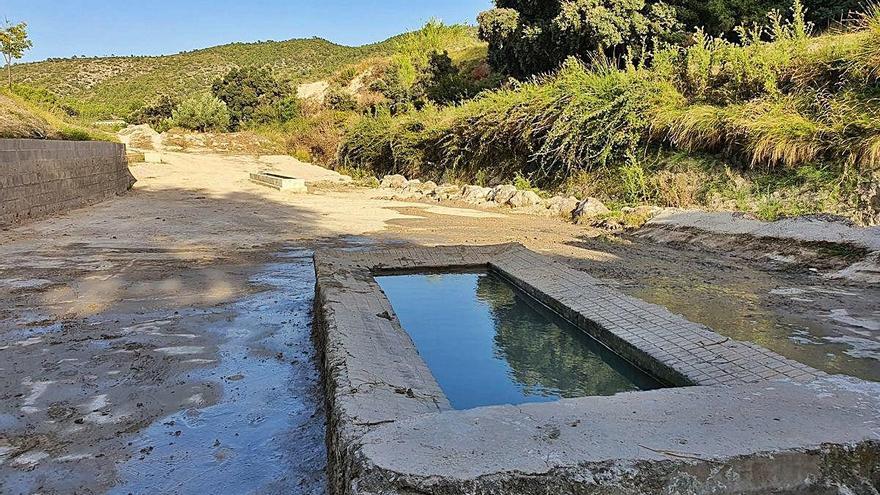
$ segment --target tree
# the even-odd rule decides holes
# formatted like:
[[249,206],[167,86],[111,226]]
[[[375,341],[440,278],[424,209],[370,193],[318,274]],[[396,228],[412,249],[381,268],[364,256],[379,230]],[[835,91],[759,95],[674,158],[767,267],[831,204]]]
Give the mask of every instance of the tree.
[[272,114],[272,108],[277,107],[283,100],[289,96],[290,89],[278,81],[269,70],[253,67],[233,68],[225,77],[214,82],[212,86],[213,94],[226,104],[229,112],[231,127],[236,130],[243,123],[258,120],[264,120],[266,116]]
[[7,19],[4,26],[0,31],[0,50],[3,54],[7,65],[8,84],[11,90],[13,84],[12,75],[12,63],[14,59],[21,59],[25,51],[32,47],[32,41],[28,38],[27,29],[27,24],[23,22],[14,25]]
[[[700,27],[708,34],[715,36],[727,35],[730,39],[735,37],[734,29],[741,25],[766,24],[768,12],[774,10],[785,12],[791,8],[791,0],[733,0],[717,1],[695,0],[667,0],[668,4],[676,8],[678,18],[689,31]],[[804,0],[808,20],[812,22],[822,30],[837,21],[845,20],[850,12],[859,10],[866,4],[861,0]]]
[[427,66],[420,76],[414,92],[438,104],[449,104],[471,96],[471,86],[461,72],[454,64],[447,51],[440,52],[434,51],[430,56]]
[[131,114],[127,119],[128,122],[134,124],[148,124],[158,130],[162,123],[167,119],[171,119],[174,111],[179,105],[178,100],[172,96],[167,94],[161,94],[152,102],[142,107]]
[[663,3],[640,0],[549,0],[538,2],[531,0],[496,0],[496,8],[479,15],[480,37],[489,44],[489,60],[496,70],[518,77],[555,70],[567,58],[573,56],[586,60],[597,55],[617,58],[624,57],[633,62],[643,60],[650,48],[673,40],[683,31],[675,16],[676,10]]

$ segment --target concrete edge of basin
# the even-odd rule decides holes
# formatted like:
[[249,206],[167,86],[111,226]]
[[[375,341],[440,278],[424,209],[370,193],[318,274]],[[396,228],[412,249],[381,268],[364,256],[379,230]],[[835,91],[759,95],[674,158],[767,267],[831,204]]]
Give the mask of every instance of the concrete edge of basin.
[[[451,246],[428,248],[405,248],[377,251],[318,251],[315,255],[316,280],[315,337],[320,352],[327,399],[329,473],[331,494],[418,493],[427,485],[430,493],[518,493],[519,476],[496,476],[514,469],[514,465],[493,464],[498,472],[484,472],[477,478],[492,481],[476,492],[473,478],[458,482],[456,467],[435,476],[419,462],[432,456],[422,452],[399,459],[396,453],[414,449],[410,442],[420,435],[398,434],[408,424],[433,439],[452,444],[460,440],[460,418],[488,419],[497,408],[454,411],[406,332],[401,328],[390,304],[373,277],[376,273],[429,271],[479,266],[492,269],[638,366],[674,385],[695,387],[654,391],[661,397],[677,397],[681,390],[697,390],[730,398],[729,386],[760,386],[770,380],[783,380],[799,386],[818,380],[829,380],[826,374],[757,346],[725,338],[661,307],[625,295],[596,279],[515,244],[492,246]],[[862,458],[863,441],[878,441],[877,414],[873,415],[874,429],[863,426],[839,432],[840,445]],[[582,471],[586,458],[569,457],[553,471],[600,475],[602,465],[623,461],[612,455]],[[514,408],[552,416],[560,404],[588,404],[600,398],[588,398]],[[476,453],[498,458],[504,437],[471,445]],[[581,484],[569,479],[571,493],[601,493],[587,479]],[[513,439],[531,438],[536,432],[516,429],[502,433]],[[785,462],[765,461],[759,471],[785,468]],[[455,465],[441,449],[431,463]],[[816,446],[809,442],[788,445],[800,454]],[[765,458],[768,453],[756,445],[744,455]],[[810,403],[811,389],[801,388],[797,399]],[[818,480],[825,465],[818,461],[811,464]],[[635,490],[618,493],[659,493]],[[624,396],[649,397],[643,392]],[[521,452],[524,459],[532,459],[528,451]],[[829,427],[820,421],[812,421],[815,426]],[[876,453],[879,445],[871,444],[869,450]],[[736,476],[748,478],[751,474],[736,472]],[[519,447],[535,447],[527,441]],[[811,459],[822,452],[814,449]],[[451,483],[438,482],[437,476]]]

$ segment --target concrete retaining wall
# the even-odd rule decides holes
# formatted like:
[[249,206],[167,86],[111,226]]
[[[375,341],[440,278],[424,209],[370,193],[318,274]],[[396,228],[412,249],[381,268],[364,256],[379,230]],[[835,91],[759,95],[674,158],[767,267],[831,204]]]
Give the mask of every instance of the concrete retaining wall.
[[0,225],[10,225],[100,202],[130,189],[135,181],[128,168],[125,146],[117,143],[38,140],[26,139],[0,139]]

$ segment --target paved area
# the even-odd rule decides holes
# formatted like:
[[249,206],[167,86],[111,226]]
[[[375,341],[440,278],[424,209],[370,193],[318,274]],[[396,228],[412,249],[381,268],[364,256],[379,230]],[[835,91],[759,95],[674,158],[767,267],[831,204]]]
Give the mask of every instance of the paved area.
[[88,208],[0,232],[0,493],[214,493],[223,482],[241,492],[323,494],[323,395],[315,384],[317,369],[308,337],[314,282],[308,254],[314,249],[449,244],[494,244],[516,241],[590,274],[628,294],[659,303],[733,338],[760,343],[783,355],[827,371],[880,380],[879,289],[824,279],[824,273],[727,256],[636,241],[608,242],[588,228],[550,220],[450,205],[382,201],[379,191],[322,185],[307,195],[288,195],[249,183],[249,172],[267,170],[319,179],[329,174],[286,157],[225,156],[208,154],[163,153],[164,163],[133,166],[138,183],[128,195]]

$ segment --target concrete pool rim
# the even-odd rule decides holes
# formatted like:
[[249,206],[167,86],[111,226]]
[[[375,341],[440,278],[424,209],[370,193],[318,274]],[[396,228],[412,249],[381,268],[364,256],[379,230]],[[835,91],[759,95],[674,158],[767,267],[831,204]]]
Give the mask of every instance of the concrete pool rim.
[[[704,466],[688,483],[701,486],[719,483],[713,465],[735,470],[733,458],[762,463],[763,480],[737,472],[739,487],[782,488],[809,480],[825,484],[822,474],[834,471],[822,459],[840,459],[838,450],[877,449],[880,397],[873,384],[833,377],[752,344],[734,341],[657,306],[626,296],[603,282],[515,244],[493,246],[456,246],[357,252],[316,251],[316,341],[321,352],[327,399],[330,480],[333,493],[421,493],[421,489],[442,493],[513,493],[531,483],[557,483],[582,490],[597,486],[597,465],[621,467],[609,480],[638,487],[638,472],[650,473],[655,483],[674,483],[685,467]],[[378,274],[492,269],[634,364],[671,384],[690,388],[630,393],[608,398],[586,398],[519,407],[500,406],[454,412],[373,277]],[[589,424],[593,432],[579,441],[588,443],[602,431],[614,438],[627,436],[613,412],[616,408],[657,424],[640,434],[649,437],[658,431],[657,445],[617,452],[595,444],[588,453],[575,447],[560,448],[546,470],[535,469],[535,452],[546,446],[539,440],[541,427],[506,428],[517,417],[524,426],[537,417],[548,417],[549,443],[565,440],[577,428],[562,426],[575,415],[607,418],[604,423]],[[750,443],[719,438],[699,439],[679,430],[684,426],[709,432],[722,423],[744,421],[761,434]],[[692,424],[700,412],[692,407],[702,401],[719,411],[746,408],[736,419],[713,418]],[[696,453],[676,456],[672,438],[661,437],[665,430],[676,430]],[[469,429],[480,422],[500,434],[477,443],[458,437],[467,430],[475,439],[483,429]],[[753,417],[774,408],[774,404],[787,404],[782,418]],[[838,417],[833,420],[809,412],[833,406]],[[527,449],[514,459],[506,459],[503,450]],[[657,418],[656,404],[677,405]],[[793,435],[798,426],[813,430],[814,435]],[[679,466],[660,474],[656,467]],[[622,493],[651,493],[632,488]],[[463,454],[454,444],[472,448]],[[798,458],[781,463],[781,455]],[[631,471],[633,463],[649,466]],[[859,387],[870,389],[866,397]]]

